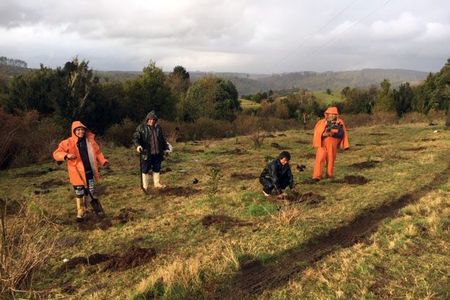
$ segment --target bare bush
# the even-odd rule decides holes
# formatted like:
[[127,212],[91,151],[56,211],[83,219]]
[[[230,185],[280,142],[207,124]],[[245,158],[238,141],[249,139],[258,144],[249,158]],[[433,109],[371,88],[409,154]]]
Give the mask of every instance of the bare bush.
[[42,162],[51,159],[51,153],[56,146],[58,141],[62,136],[63,130],[54,119],[39,119],[39,114],[35,111],[28,112],[21,115],[15,115],[9,114],[0,109],[0,169],[11,167],[18,167],[27,165],[31,163]]
[[112,125],[105,133],[105,140],[119,146],[123,146],[127,147],[131,145],[132,141],[132,136],[135,131],[138,125],[131,120],[126,117],[121,123]]

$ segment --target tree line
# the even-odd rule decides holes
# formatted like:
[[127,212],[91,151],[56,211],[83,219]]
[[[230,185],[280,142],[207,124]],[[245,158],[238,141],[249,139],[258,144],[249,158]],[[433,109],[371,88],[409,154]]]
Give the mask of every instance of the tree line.
[[191,84],[189,73],[181,66],[177,66],[168,75],[152,61],[143,69],[143,73],[134,79],[123,82],[112,82],[96,77],[88,62],[74,58],[63,66],[53,69],[41,65],[39,69],[14,77],[6,84],[4,79],[0,85],[0,104],[7,113],[17,113],[35,110],[45,117],[49,116],[64,123],[74,120],[82,120],[98,133],[102,133],[113,124],[120,123],[123,119],[128,119],[134,122],[140,122],[148,111],[155,110],[163,119],[193,122],[201,117],[232,120],[240,110],[237,90],[231,81],[212,76],[205,77]]
[[[416,85],[412,85],[406,81],[394,89],[389,80],[385,79],[378,86],[374,85],[367,88],[347,87],[343,88],[340,94],[343,101],[336,101],[328,105],[339,107],[340,113],[353,114],[371,114],[379,112],[395,112],[399,118],[409,112],[417,112],[426,115],[432,110],[447,111],[447,126],[450,126],[450,58],[438,73],[432,74],[431,72],[423,83]],[[321,117],[326,106],[319,101],[312,92],[300,89],[283,97],[279,97],[279,93],[271,90],[268,92],[260,92],[253,95],[246,95],[242,98],[262,104],[260,109],[254,113],[264,116],[272,115],[281,118],[300,118],[304,115]],[[332,94],[331,90],[327,90],[327,94]]]

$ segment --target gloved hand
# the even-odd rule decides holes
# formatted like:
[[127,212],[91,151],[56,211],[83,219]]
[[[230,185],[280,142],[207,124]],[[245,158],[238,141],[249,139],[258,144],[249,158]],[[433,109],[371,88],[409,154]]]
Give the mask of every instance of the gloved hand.
[[168,149],[164,150],[164,153],[167,154],[172,153],[173,149],[172,145],[169,143],[167,143]]
[[137,152],[140,153],[143,151],[143,147],[142,146],[138,146],[136,149]]

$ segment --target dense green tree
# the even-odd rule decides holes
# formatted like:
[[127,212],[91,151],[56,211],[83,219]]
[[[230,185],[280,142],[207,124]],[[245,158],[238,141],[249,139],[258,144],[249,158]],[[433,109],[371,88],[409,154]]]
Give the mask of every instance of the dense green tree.
[[125,92],[126,96],[124,102],[126,114],[130,119],[137,122],[141,121],[150,110],[155,110],[160,118],[172,119],[176,116],[175,99],[172,95],[170,89],[166,83],[166,76],[161,68],[157,67],[154,62],[150,62],[148,66],[143,69],[143,74],[133,80],[127,81],[125,84]]
[[412,110],[412,103],[414,96],[414,95],[413,91],[408,82],[405,83],[400,85],[397,91],[395,88],[393,91],[393,99],[395,110],[398,116],[400,117],[404,114]]
[[345,95],[345,100],[342,107],[344,112],[351,113],[366,113],[370,114],[373,112],[373,108],[378,94],[378,90],[376,86],[372,86],[367,89],[358,88],[354,88],[347,90],[342,94]]
[[380,88],[378,92],[377,98],[374,105],[374,111],[390,111],[394,110],[393,98],[392,93],[390,80],[384,79],[380,84]]
[[87,112],[87,108],[92,105],[93,99],[91,92],[94,87],[99,84],[99,79],[93,75],[93,71],[89,67],[87,61],[79,61],[77,57],[66,63],[63,68],[58,67],[56,71],[57,76],[56,77],[52,84],[52,94],[53,106],[58,115],[65,120],[71,120],[85,119]]
[[194,121],[201,117],[204,117],[216,119],[225,119],[230,120],[234,118],[236,114],[240,109],[240,103],[238,99],[238,93],[235,86],[231,81],[212,76],[208,76],[196,81],[189,89],[185,98],[180,104],[179,117],[185,121]]
[[42,65],[41,65],[39,70],[34,70],[15,77],[9,82],[9,96],[6,102],[6,109],[11,112],[19,110],[22,111],[27,111],[36,110],[42,114],[47,115],[55,111],[53,99],[53,88],[58,79],[55,71]]
[[168,76],[166,81],[167,85],[170,89],[172,95],[175,99],[176,103],[180,103],[182,99],[186,96],[186,93],[190,86],[190,76],[183,66],[176,66],[173,70]]

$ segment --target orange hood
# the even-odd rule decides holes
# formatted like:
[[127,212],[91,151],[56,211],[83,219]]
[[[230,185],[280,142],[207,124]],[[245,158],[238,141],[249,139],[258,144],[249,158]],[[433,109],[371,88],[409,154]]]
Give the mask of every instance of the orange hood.
[[72,137],[78,138],[77,137],[75,134],[75,129],[81,127],[85,128],[86,131],[89,129],[83,124],[79,121],[74,121],[72,124],[71,129],[71,133]]

